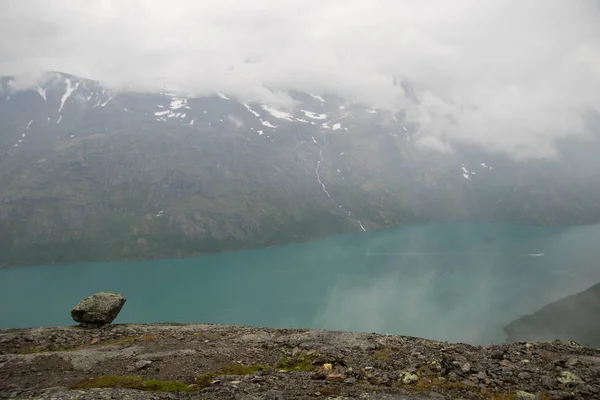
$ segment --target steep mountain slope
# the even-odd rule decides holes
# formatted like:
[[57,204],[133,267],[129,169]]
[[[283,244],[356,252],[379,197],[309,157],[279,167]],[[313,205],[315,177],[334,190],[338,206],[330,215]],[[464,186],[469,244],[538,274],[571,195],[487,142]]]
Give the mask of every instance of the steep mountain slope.
[[563,340],[572,340],[585,345],[595,347],[600,347],[600,284],[597,284],[582,292],[557,301],[546,306],[533,314],[522,317],[508,324],[505,329],[509,341],[553,340],[557,338]]
[[111,91],[92,81],[60,73],[48,73],[35,87],[17,90],[11,77],[0,78],[0,265],[182,256],[299,241],[337,233],[375,229],[407,223],[433,220],[506,221],[524,224],[594,223],[600,221],[600,175],[592,166],[600,140],[566,143],[562,160],[521,163],[465,145],[450,155],[421,149],[413,144],[415,128],[404,122],[403,115],[369,109],[340,98],[291,92],[295,104],[286,110],[265,104],[244,103],[220,94],[207,97],[187,97],[167,92],[156,94]]

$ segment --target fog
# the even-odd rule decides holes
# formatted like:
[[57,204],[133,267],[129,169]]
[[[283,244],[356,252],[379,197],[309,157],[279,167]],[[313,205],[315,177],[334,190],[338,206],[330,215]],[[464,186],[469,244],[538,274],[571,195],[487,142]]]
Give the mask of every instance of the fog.
[[220,0],[160,2],[95,0],[40,0],[27,2],[7,1],[0,16],[0,74],[18,75],[22,82],[31,82],[42,70],[56,70],[102,81],[116,89],[156,91],[162,85],[190,94],[205,94],[219,91],[231,96],[289,106],[289,99],[282,91],[292,89],[343,96],[370,106],[405,111],[408,121],[417,124],[420,145],[448,152],[458,143],[472,143],[519,158],[554,157],[556,139],[591,134],[581,117],[592,110],[600,110],[600,3],[596,0],[562,1],[522,1],[430,0],[426,1],[358,0],[352,2],[337,0]]

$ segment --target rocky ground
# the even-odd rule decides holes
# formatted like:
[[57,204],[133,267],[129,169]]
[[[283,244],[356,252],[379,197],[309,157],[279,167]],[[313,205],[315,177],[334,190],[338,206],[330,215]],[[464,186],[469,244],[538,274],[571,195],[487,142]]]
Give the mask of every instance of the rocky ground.
[[111,325],[98,329],[74,328],[0,329],[0,398],[47,399],[111,399],[120,398],[143,399],[312,399],[316,398],[407,399],[600,399],[600,349],[583,347],[573,342],[519,343],[481,347],[407,337],[312,330],[287,330],[232,326],[157,324],[153,325]]

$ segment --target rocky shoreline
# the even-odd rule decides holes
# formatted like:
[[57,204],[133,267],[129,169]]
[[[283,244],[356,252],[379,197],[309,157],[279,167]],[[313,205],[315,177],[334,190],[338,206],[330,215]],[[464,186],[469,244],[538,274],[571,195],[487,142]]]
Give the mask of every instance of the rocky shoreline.
[[522,342],[484,347],[399,336],[313,330],[293,330],[214,325],[153,324],[149,325],[110,325],[97,329],[66,327],[0,330],[0,398],[45,399],[85,399],[108,398],[157,399],[289,399],[339,398],[390,399],[596,399],[600,398],[600,350],[581,346],[573,342]]

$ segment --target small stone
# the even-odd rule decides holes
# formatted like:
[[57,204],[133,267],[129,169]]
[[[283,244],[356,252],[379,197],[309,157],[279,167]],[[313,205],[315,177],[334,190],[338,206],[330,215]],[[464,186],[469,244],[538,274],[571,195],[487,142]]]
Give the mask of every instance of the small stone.
[[350,377],[346,379],[345,378],[344,383],[351,385],[355,384],[357,381],[355,377]]
[[510,364],[510,361],[505,359],[504,361],[503,359],[500,363],[502,366],[506,367],[510,366],[511,362]]
[[516,391],[515,394],[515,400],[534,400],[536,399],[536,395],[528,392],[522,391]]
[[545,388],[549,389],[553,387],[554,386],[554,382],[552,378],[546,375],[542,376],[541,375],[540,382]]
[[152,361],[146,360],[141,360],[135,363],[135,369],[140,370],[144,369],[148,367],[152,364]]
[[566,365],[572,367],[577,365],[578,363],[579,365],[579,360],[575,358],[571,358],[566,361]]
[[461,381],[462,384],[469,387],[477,387],[477,384],[476,384],[470,380],[466,379],[465,379]]
[[491,354],[491,359],[499,360],[503,360],[504,358],[504,352],[502,351],[496,351]]
[[487,379],[487,376],[485,372],[483,371],[479,371],[477,375],[478,379],[484,380]]
[[326,380],[332,382],[340,382],[344,381],[345,377],[343,376],[345,375],[332,373],[326,376]]
[[466,373],[470,372],[471,370],[471,364],[467,362],[468,363],[464,363],[461,367],[461,370]]
[[324,365],[323,363],[323,368],[325,372],[331,372],[333,367],[331,363],[325,363]]
[[187,386],[189,387],[188,388],[193,390],[198,388],[199,386],[196,384],[191,384]]
[[531,378],[531,374],[527,372],[523,371],[524,372],[521,372],[517,375],[519,379],[526,380]]
[[521,363],[525,364],[529,364],[531,362],[527,359],[523,359],[522,361],[521,359]]

